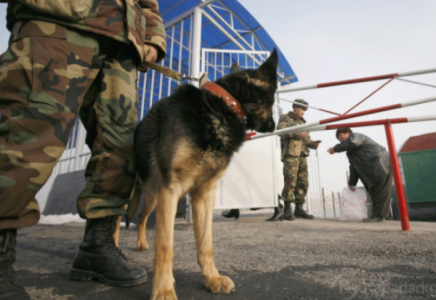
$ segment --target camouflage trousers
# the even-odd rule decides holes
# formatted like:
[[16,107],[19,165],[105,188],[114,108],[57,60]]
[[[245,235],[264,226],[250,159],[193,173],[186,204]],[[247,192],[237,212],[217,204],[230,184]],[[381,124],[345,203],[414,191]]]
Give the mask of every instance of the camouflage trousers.
[[284,198],[284,201],[300,203],[304,203],[306,194],[309,187],[308,176],[308,169],[306,159],[306,157],[301,156],[299,157],[287,157],[283,158],[283,164],[284,186],[282,193],[282,197]]
[[91,157],[86,169],[86,186],[77,199],[78,212],[82,218],[95,218],[126,213],[123,206],[128,203],[136,173],[133,146],[134,130],[137,124],[138,107],[136,62],[130,45],[121,43],[109,38],[66,28],[55,24],[39,21],[17,22],[12,32],[7,51],[0,56],[0,229],[26,227],[37,223],[41,213],[34,196],[47,180],[63,152],[79,115],[87,131],[86,142],[91,150]]

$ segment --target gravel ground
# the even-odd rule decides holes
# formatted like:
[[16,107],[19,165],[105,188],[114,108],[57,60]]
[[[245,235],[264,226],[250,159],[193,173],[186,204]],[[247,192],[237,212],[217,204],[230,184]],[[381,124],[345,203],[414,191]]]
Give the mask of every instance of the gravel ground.
[[[179,300],[289,299],[436,299],[436,223],[411,222],[411,231],[403,232],[399,222],[392,221],[376,224],[365,224],[361,222],[340,222],[332,219],[298,220],[291,222],[264,222],[271,212],[263,210],[255,213],[243,211],[239,220],[226,220],[216,212],[214,226],[214,255],[216,264],[221,273],[232,278],[236,286],[235,292],[227,295],[214,295],[205,290],[196,260],[196,250],[192,225],[180,221],[176,224],[175,241],[174,275]],[[84,224],[67,224],[58,226],[40,225],[20,230],[18,237],[16,270],[18,277],[17,283],[24,286],[33,299],[79,299],[83,300],[118,299],[149,299],[151,294],[152,270],[154,251],[138,252],[134,248],[136,244],[136,231],[132,228],[121,232],[120,247],[129,259],[149,270],[148,282],[140,286],[128,288],[114,288],[94,281],[82,283],[69,280],[69,270],[76,251],[83,235]],[[155,233],[154,228],[147,231],[147,240],[152,246]]]

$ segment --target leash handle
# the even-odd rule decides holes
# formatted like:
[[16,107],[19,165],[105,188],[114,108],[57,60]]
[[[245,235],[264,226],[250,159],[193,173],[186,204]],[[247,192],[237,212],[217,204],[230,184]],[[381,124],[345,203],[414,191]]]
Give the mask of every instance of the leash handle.
[[195,81],[200,81],[200,85],[201,87],[204,83],[206,79],[207,82],[207,73],[203,74],[200,79],[191,77],[187,77],[183,76],[179,73],[171,69],[165,67],[161,65],[148,61],[144,61],[143,64],[144,64],[148,67],[161,73],[168,77],[172,78],[176,80],[181,81],[186,80],[184,79]]
[[148,61],[144,61],[143,64],[144,64],[150,68],[159,72],[163,74],[167,77],[170,77],[176,80],[181,81],[182,79],[182,75],[179,73],[171,69],[165,67],[161,65]]

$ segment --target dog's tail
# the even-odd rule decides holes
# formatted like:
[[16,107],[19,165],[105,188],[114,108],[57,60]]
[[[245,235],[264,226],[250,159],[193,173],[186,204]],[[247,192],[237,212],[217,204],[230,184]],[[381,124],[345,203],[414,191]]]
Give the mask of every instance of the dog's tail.
[[139,204],[140,198],[142,192],[141,187],[141,183],[139,182],[139,178],[137,174],[135,181],[135,182],[130,198],[129,204],[127,209],[127,213],[125,217],[126,221],[126,229],[128,229],[131,222],[135,214]]

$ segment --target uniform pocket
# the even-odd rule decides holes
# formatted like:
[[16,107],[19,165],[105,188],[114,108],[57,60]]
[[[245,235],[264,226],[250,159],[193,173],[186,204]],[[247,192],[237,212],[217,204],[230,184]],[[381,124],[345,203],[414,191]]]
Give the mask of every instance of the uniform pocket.
[[64,110],[63,105],[65,102],[66,89],[68,84],[66,73],[68,54],[68,47],[66,37],[66,28],[62,26],[42,21],[27,21],[25,22],[17,22],[12,31],[11,41],[8,50],[3,54],[2,59],[0,82],[1,97],[2,103],[7,107],[26,107],[56,110]]
[[33,66],[32,83],[32,87],[29,93],[29,107],[36,108],[40,108],[64,111],[69,109],[66,106],[66,91],[68,80],[66,76],[67,64],[67,44],[66,39],[61,39],[43,36],[31,36]]
[[296,140],[293,139],[289,140],[287,152],[286,150],[285,155],[287,154],[291,156],[300,156],[302,147],[302,141],[300,140]]
[[93,0],[50,0],[43,1],[39,0],[17,0],[20,2],[30,8],[40,12],[48,14],[65,19],[70,20],[77,21],[86,18],[89,14],[91,10],[93,4]]

